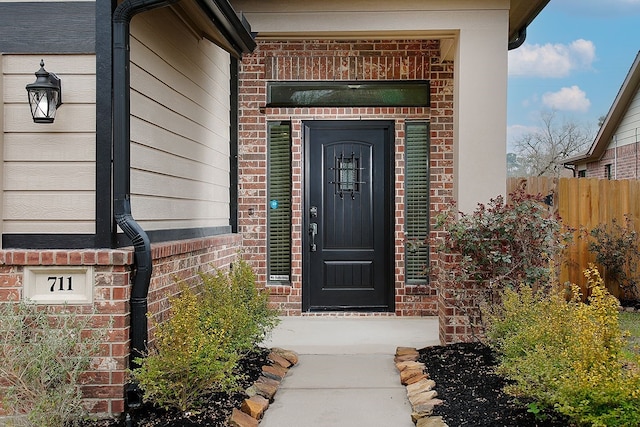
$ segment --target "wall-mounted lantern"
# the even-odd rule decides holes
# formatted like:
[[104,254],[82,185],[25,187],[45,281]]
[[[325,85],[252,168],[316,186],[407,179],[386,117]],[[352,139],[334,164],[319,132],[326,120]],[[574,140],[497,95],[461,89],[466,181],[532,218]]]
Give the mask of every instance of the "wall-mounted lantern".
[[32,116],[35,123],[53,123],[57,109],[62,104],[61,97],[61,83],[59,78],[53,73],[47,72],[44,68],[44,62],[42,59],[40,63],[40,68],[35,74],[37,78],[35,82],[25,86],[28,93],[28,98]]

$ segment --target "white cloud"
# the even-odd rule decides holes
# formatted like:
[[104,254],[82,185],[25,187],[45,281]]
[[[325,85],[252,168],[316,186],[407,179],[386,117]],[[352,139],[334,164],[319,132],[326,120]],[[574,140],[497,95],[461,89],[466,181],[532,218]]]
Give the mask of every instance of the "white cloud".
[[534,93],[528,98],[522,100],[521,103],[522,107],[526,109],[535,106],[539,103],[539,97],[538,95]]
[[528,76],[552,78],[566,77],[574,70],[589,69],[595,59],[595,45],[590,40],[578,39],[569,44],[548,44],[542,45],[525,43],[520,48],[509,51],[509,76]]
[[523,135],[535,133],[539,132],[541,130],[539,126],[530,126],[517,124],[515,125],[511,125],[507,127],[507,152],[514,152],[514,141],[521,139]]
[[587,112],[592,102],[586,97],[586,93],[577,86],[575,85],[570,87],[565,87],[556,92],[547,92],[542,97],[542,103],[548,108],[560,111]]

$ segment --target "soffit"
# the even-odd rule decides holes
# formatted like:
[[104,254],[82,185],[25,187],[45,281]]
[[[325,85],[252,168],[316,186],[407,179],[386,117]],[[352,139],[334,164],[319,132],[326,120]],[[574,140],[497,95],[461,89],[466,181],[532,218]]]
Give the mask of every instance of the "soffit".
[[[255,46],[247,24],[243,21],[241,16],[237,16],[227,2],[228,10],[222,11],[218,8],[218,3],[226,3],[226,0],[216,1],[184,0],[171,6],[180,18],[197,37],[209,40],[233,55],[237,55],[251,51]],[[216,11],[221,17],[213,16]]]
[[[378,29],[358,30],[367,19],[365,15],[379,12],[406,16],[414,12],[424,13],[430,11],[446,14],[460,12],[464,13],[468,20],[469,12],[484,11],[509,10],[509,28],[508,41],[516,38],[524,27],[525,28],[551,0],[396,0],[392,2],[384,0],[238,0],[230,0],[235,10],[247,14],[257,32],[257,38],[265,40],[342,39],[369,39],[382,38],[390,40],[411,39],[439,39],[443,41],[442,59],[450,60],[454,58],[456,40],[459,32],[459,28],[420,29],[396,27],[392,30],[382,28]],[[352,19],[353,27],[333,25],[334,29],[315,31],[309,28],[297,28],[286,21],[310,14],[327,23],[331,17],[346,16]],[[263,22],[269,22],[268,29],[260,28]],[[284,20],[282,25],[273,24],[282,18]],[[359,14],[363,15],[360,21],[353,21]]]
[[530,24],[550,0],[433,0],[429,1],[421,0],[396,0],[392,2],[385,0],[307,0],[303,1],[295,0],[230,0],[236,10],[250,14],[278,14],[334,12],[338,13],[351,12],[382,12],[425,11],[460,11],[509,9],[509,39],[516,37],[520,30]]
[[172,7],[179,17],[198,38],[205,38],[217,45],[228,51],[233,51],[230,44],[200,7],[196,5],[194,1],[189,0],[187,1],[181,1]]
[[511,0],[511,3],[509,17],[509,40],[514,39],[522,29],[527,27],[536,17],[549,2],[551,0]]

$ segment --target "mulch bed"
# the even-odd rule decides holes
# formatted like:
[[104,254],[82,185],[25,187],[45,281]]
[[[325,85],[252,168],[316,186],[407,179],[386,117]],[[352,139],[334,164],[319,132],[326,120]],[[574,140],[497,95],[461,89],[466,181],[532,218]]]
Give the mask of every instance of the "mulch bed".
[[[239,408],[243,401],[248,397],[244,391],[232,393],[213,393],[206,397],[206,402],[199,412],[185,413],[175,410],[167,411],[147,403],[129,412],[131,419],[131,427],[226,427],[233,408]],[[238,372],[244,373],[244,378],[240,385],[240,389],[244,390],[255,382],[262,372],[262,366],[272,364],[267,358],[269,349],[256,349],[256,351],[243,358],[238,365]],[[128,425],[123,418],[116,421],[110,420],[84,423],[83,427],[123,427]]]
[[506,383],[504,378],[495,374],[494,368],[498,362],[490,348],[483,344],[477,343],[461,343],[444,346],[437,346],[421,349],[419,361],[425,364],[426,370],[435,382],[438,396],[444,403],[435,407],[433,416],[442,416],[448,427],[565,427],[569,425],[568,421],[557,414],[546,414],[545,420],[539,419],[527,410],[527,403],[519,402],[502,391]]
[[[565,427],[569,425],[568,421],[555,414],[548,414],[543,421],[527,411],[527,403],[519,402],[504,393],[502,389],[506,383],[505,379],[495,374],[493,370],[497,363],[494,355],[488,347],[480,343],[459,343],[445,346],[435,346],[421,349],[419,361],[425,364],[426,370],[435,382],[438,396],[444,403],[435,407],[433,416],[442,416],[449,427]],[[133,427],[226,427],[228,419],[234,407],[238,408],[247,396],[244,392],[230,393],[214,393],[209,396],[202,410],[196,413],[182,413],[178,411],[166,411],[144,403],[140,408],[130,411]],[[246,376],[241,387],[242,391],[252,384],[260,375],[262,366],[270,363],[267,358],[268,350],[260,349],[244,358],[237,369]],[[115,421],[86,422],[82,427],[115,427],[128,426],[123,419]]]

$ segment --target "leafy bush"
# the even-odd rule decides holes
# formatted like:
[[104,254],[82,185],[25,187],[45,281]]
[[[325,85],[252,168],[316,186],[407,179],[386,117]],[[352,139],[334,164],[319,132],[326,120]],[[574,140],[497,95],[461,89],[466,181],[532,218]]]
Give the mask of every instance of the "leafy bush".
[[228,390],[236,383],[232,372],[238,359],[238,354],[234,351],[222,328],[206,327],[208,319],[203,316],[202,300],[190,288],[183,286],[180,296],[170,299],[171,306],[170,317],[167,321],[156,325],[154,346],[146,357],[135,360],[141,366],[133,371],[133,376],[143,390],[145,398],[164,408],[174,407],[184,411],[197,407],[205,393],[217,390]]
[[[505,390],[512,395],[531,399],[543,407],[551,408],[569,417],[579,425],[604,427],[640,425],[640,386],[639,357],[624,352],[625,340],[618,321],[618,301],[607,292],[596,268],[592,267],[585,272],[592,292],[587,304],[582,303],[578,286],[572,286],[569,298],[564,290],[557,289],[549,294],[534,291],[529,287],[523,287],[518,290],[505,289],[502,306],[492,311],[487,332],[489,342],[501,357],[498,372],[513,381]],[[633,359],[625,359],[624,355]]]
[[630,218],[626,217],[623,226],[614,218],[610,224],[601,224],[588,233],[594,238],[588,244],[589,251],[595,254],[596,262],[605,268],[605,275],[607,279],[617,283],[623,293],[623,298],[640,299],[640,273],[637,268],[640,263],[640,239]]
[[517,288],[520,284],[535,285],[547,285],[552,271],[549,261],[554,259],[566,247],[571,235],[564,231],[559,218],[549,212],[541,197],[528,195],[521,191],[510,195],[511,203],[505,203],[501,195],[491,200],[488,205],[479,204],[477,209],[470,215],[455,211],[455,207],[437,216],[437,226],[447,231],[442,249],[450,253],[457,253],[463,256],[459,268],[456,274],[457,280],[483,282],[501,287]]
[[269,307],[267,293],[259,291],[255,284],[256,278],[250,266],[244,261],[240,260],[232,265],[231,270],[227,272],[219,270],[214,274],[201,274],[202,284],[202,296],[204,305],[203,309],[208,320],[215,322],[208,327],[221,327],[237,352],[243,354],[256,347],[278,323],[277,312]]
[[541,197],[528,195],[520,191],[510,195],[510,202],[506,204],[501,196],[491,200],[488,205],[479,204],[477,209],[469,215],[457,211],[454,206],[437,216],[436,227],[445,231],[443,240],[439,250],[445,253],[459,255],[457,262],[439,273],[447,276],[440,279],[451,282],[450,291],[454,296],[449,302],[465,316],[473,330],[482,332],[484,325],[482,306],[499,304],[502,291],[506,288],[516,289],[523,284],[541,288],[545,287],[554,273],[554,263],[570,241],[571,233],[564,229],[558,217],[549,212]]
[[3,386],[0,390],[1,405],[14,417],[6,423],[15,426],[52,426],[73,425],[81,420],[86,413],[81,401],[82,396],[79,386],[80,375],[89,367],[92,358],[98,351],[103,335],[95,334],[88,336],[81,331],[89,329],[90,315],[78,315],[71,310],[64,309],[61,313],[48,312],[45,307],[40,307],[28,302],[7,302],[0,304],[0,380]]
[[147,356],[136,360],[141,365],[131,373],[143,390],[145,398],[164,408],[176,408],[182,411],[197,409],[206,395],[215,391],[228,391],[233,389],[239,379],[234,371],[240,357],[256,346],[277,323],[277,313],[268,307],[267,295],[258,291],[255,285],[255,277],[248,264],[239,260],[228,273],[220,270],[212,274],[201,274],[201,285],[193,289],[183,285],[179,296],[170,299],[171,307],[169,319],[162,323],[156,323],[155,344]]

